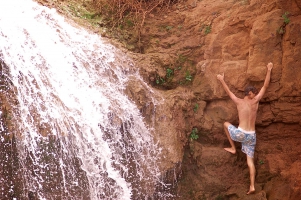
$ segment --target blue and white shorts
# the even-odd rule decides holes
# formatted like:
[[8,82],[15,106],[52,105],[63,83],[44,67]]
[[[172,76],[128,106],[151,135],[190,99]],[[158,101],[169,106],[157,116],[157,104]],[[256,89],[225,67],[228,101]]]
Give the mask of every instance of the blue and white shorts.
[[228,126],[228,130],[230,134],[231,139],[235,141],[243,143],[242,144],[242,148],[241,150],[250,157],[253,158],[254,156],[255,149],[256,143],[256,135],[255,131],[245,131],[239,127],[238,128],[234,127],[236,126],[230,125]]

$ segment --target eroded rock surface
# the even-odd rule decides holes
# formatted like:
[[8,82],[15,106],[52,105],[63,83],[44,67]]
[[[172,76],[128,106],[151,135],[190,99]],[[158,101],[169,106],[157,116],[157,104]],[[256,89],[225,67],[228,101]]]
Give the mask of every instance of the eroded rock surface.
[[[147,77],[157,73],[162,77],[162,65],[166,67],[177,58],[170,56],[175,54],[188,57],[195,62],[194,67],[188,68],[193,74],[193,83],[184,86],[187,93],[192,92],[186,99],[178,95],[177,107],[174,96],[183,90],[181,85],[163,93],[166,109],[171,112],[165,123],[177,127],[177,132],[172,129],[165,131],[165,137],[171,137],[176,134],[183,145],[187,143],[194,143],[194,148],[190,147],[186,149],[183,162],[183,175],[179,183],[179,199],[212,199],[216,198],[235,199],[298,199],[300,195],[300,175],[297,170],[300,165],[301,150],[300,143],[300,115],[301,75],[298,69],[301,65],[301,59],[300,49],[301,13],[299,1],[279,1],[271,0],[231,1],[221,0],[209,1],[195,1],[179,2],[164,16],[155,14],[151,20],[146,22],[146,30],[142,38],[146,46],[140,67],[146,68],[146,72],[141,74]],[[233,92],[239,97],[243,97],[243,89],[248,85],[254,85],[259,88],[263,85],[266,72],[266,66],[269,61],[274,63],[270,85],[260,105],[256,123],[258,140],[255,158],[257,172],[256,177],[256,194],[252,196],[245,195],[249,185],[249,175],[245,155],[241,153],[233,156],[223,152],[223,148],[229,145],[223,132],[222,125],[225,120],[237,125],[238,121],[236,108],[216,79],[216,74],[225,72],[225,80]],[[196,141],[184,140],[180,135],[188,137],[194,127],[198,128],[200,137]],[[154,61],[159,57],[164,64],[160,65],[149,62],[145,63],[144,57],[151,57]],[[170,147],[180,143],[171,140],[166,142],[162,142],[163,146]],[[168,31],[159,31],[161,26],[170,27]],[[201,105],[197,111],[193,110],[195,104]],[[285,18],[289,18],[289,23],[285,24]],[[206,32],[206,27],[210,27],[210,31]],[[181,79],[175,75],[175,79]],[[174,111],[169,107],[175,107]],[[283,32],[279,31],[283,27]]]
[[[162,148],[161,171],[168,171],[177,168],[171,182],[177,186],[179,199],[269,199],[296,200],[300,198],[301,177],[299,171],[301,164],[301,122],[301,111],[300,107],[301,93],[301,4],[299,0],[193,0],[183,1],[179,0],[166,11],[157,9],[147,17],[141,37],[141,44],[143,48],[143,54],[128,53],[135,61],[140,73],[154,92],[151,95],[147,88],[131,81],[126,92],[129,97],[136,102],[147,122],[155,126],[154,137]],[[238,125],[237,111],[234,104],[229,98],[216,78],[216,74],[225,72],[225,80],[236,95],[243,98],[243,88],[248,85],[263,86],[267,62],[274,62],[270,85],[260,104],[256,122],[257,144],[255,155],[256,169],[256,194],[247,196],[246,192],[249,186],[249,175],[245,155],[239,151],[241,145],[237,144],[238,155],[230,155],[222,149],[229,145],[222,127],[224,120]],[[189,138],[193,128],[197,128],[199,137],[196,141]],[[150,104],[151,98],[155,98],[156,105]],[[180,162],[182,171],[178,170]]]

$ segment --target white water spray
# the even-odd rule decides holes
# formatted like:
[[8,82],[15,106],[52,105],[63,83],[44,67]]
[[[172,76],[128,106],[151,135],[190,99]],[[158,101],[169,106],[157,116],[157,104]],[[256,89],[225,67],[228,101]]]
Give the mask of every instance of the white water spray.
[[19,155],[19,160],[24,170],[23,191],[40,199],[110,199],[127,200],[133,198],[139,199],[152,197],[157,179],[160,175],[156,166],[156,158],[159,153],[145,124],[137,108],[123,93],[129,77],[139,76],[129,69],[130,60],[120,53],[118,59],[113,55],[118,53],[113,46],[106,44],[97,36],[80,29],[75,28],[67,23],[53,11],[28,0],[1,1],[0,14],[0,57],[3,67],[7,65],[7,76],[16,90],[17,102],[14,106],[14,119],[18,121],[15,132],[18,136],[17,147]]

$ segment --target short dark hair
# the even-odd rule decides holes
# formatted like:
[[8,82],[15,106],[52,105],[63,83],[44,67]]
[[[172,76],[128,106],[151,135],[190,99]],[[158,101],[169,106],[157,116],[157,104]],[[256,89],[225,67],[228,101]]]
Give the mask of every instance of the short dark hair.
[[248,97],[250,90],[253,94],[257,95],[258,94],[258,90],[253,86],[247,86],[244,91],[246,97],[247,95]]

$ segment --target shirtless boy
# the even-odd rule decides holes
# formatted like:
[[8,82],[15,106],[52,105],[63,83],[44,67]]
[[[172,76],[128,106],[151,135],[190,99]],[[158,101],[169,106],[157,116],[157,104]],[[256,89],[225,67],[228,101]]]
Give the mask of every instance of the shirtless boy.
[[241,142],[242,144],[242,152],[246,153],[247,159],[247,163],[249,168],[250,174],[250,186],[249,190],[247,194],[255,193],[255,175],[254,154],[256,143],[255,123],[259,102],[262,97],[266,91],[270,81],[271,71],[274,65],[270,62],[267,66],[267,71],[263,87],[258,92],[256,88],[252,86],[245,88],[245,97],[242,99],[237,97],[232,93],[227,85],[224,80],[224,74],[218,74],[217,78],[222,84],[224,89],[237,106],[238,115],[239,119],[239,124],[238,128],[237,128],[228,122],[224,122],[224,129],[231,146],[230,148],[223,148],[227,151],[233,154],[237,153],[234,141]]

